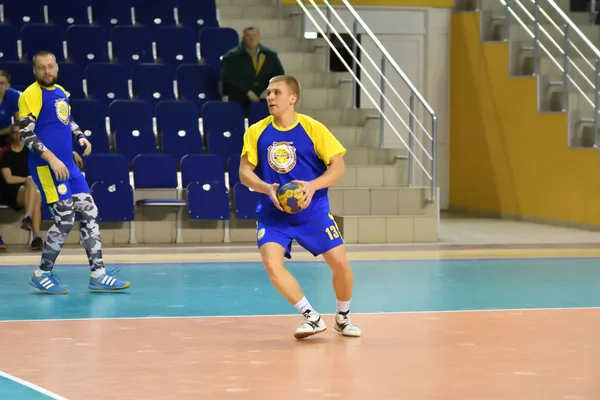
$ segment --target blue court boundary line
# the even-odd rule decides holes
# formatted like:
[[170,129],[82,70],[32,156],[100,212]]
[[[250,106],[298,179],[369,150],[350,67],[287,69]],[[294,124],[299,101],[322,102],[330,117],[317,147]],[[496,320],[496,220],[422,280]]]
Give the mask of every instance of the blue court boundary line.
[[[130,317],[101,317],[79,318],[49,319],[0,320],[0,324],[26,322],[26,323],[37,322],[55,322],[100,321],[139,320],[167,320],[180,319],[184,320],[191,319],[212,319],[235,318],[252,318],[301,317],[300,313],[291,314],[287,313],[285,314],[229,315],[210,315],[180,316],[152,316]],[[495,309],[434,310],[416,311],[367,312],[358,312],[350,314],[357,316],[394,316],[420,314],[424,315],[437,314],[481,313],[506,312],[521,312],[566,311],[571,311],[600,310],[599,306],[583,306],[581,307],[547,307],[517,308]],[[331,313],[320,313],[321,316],[333,317],[335,314]]]
[[[509,261],[554,261],[563,260],[567,261],[586,260],[593,260],[600,261],[600,256],[564,256],[566,257],[556,256],[552,257],[546,256],[532,257],[489,257],[471,258],[467,257],[453,258],[427,258],[405,259],[389,259],[385,260],[379,259],[372,259],[350,260],[351,267],[355,263],[393,263],[391,262],[404,263],[417,262],[419,263],[435,261],[449,263],[454,261],[458,262],[470,261],[474,262]],[[196,265],[200,264],[205,265],[234,264],[261,264],[261,260],[251,261],[225,261],[160,261],[154,262],[150,261],[138,262],[106,262],[106,266],[115,265],[123,266],[134,265],[162,265],[167,264]],[[35,268],[37,264],[0,264],[0,268]],[[283,264],[325,263],[325,260],[285,260]],[[57,264],[56,268],[89,266],[89,264],[69,264]]]

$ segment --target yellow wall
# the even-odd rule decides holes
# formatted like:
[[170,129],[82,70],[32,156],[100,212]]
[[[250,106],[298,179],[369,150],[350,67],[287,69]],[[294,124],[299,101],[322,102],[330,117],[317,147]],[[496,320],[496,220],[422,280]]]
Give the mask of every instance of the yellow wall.
[[[454,4],[454,0],[349,0],[350,4],[354,6],[391,6],[414,7],[424,7],[447,8],[453,8]],[[297,4],[297,0],[282,0],[281,4]],[[329,0],[329,4],[336,5],[342,4],[342,0]],[[324,4],[323,0],[314,0],[316,4]],[[305,0],[305,3],[310,0]]]
[[504,43],[481,43],[479,39],[479,13],[460,13],[452,15],[451,50],[451,116],[450,139],[450,203],[452,207],[588,224],[600,224],[600,193],[598,153],[590,150],[572,150],[567,148],[567,116],[560,114],[537,114],[536,78],[508,78],[508,45]]

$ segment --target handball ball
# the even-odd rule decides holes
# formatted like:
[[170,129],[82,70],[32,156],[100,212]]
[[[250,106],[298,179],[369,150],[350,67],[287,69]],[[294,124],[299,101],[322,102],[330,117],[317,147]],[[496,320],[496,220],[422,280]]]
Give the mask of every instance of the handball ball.
[[277,193],[277,197],[284,211],[290,214],[294,214],[299,213],[302,209],[299,204],[299,200],[303,197],[304,193],[293,194],[296,189],[302,188],[302,186],[292,182],[291,182],[279,187]]

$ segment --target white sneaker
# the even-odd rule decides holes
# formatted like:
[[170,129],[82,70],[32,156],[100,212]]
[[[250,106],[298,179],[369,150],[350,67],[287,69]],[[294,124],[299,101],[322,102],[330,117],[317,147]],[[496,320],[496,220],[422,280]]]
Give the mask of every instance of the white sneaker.
[[314,311],[309,312],[311,313],[304,314],[304,321],[296,331],[295,330],[294,337],[297,339],[302,339],[322,332],[326,330],[327,328],[326,324],[318,313]]
[[352,337],[361,337],[361,329],[355,324],[352,321],[348,315],[345,316],[340,314],[336,314],[335,318],[335,322],[334,329],[343,334],[341,335]]

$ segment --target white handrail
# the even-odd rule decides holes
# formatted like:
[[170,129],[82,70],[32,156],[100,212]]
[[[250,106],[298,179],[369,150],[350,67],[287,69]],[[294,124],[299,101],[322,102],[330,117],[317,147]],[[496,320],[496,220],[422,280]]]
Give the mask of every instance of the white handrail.
[[[368,72],[367,72],[362,64],[341,37],[331,22],[327,21],[327,17],[322,12],[313,0],[309,0],[313,6],[330,28],[332,32],[336,35],[340,42],[351,55],[353,59],[362,69],[376,89],[385,100],[387,104],[398,118],[411,135],[413,135],[412,129],[408,125],[393,106],[383,92],[382,88],[380,88]],[[368,57],[377,70],[378,73],[385,79],[386,79],[383,73],[361,45],[359,45],[364,55]],[[400,100],[413,117],[416,117],[409,107],[401,98],[401,97],[392,86],[392,90],[396,93]],[[415,139],[430,160],[432,157],[422,143],[421,143],[415,135]],[[333,12],[341,22],[341,19],[335,10],[332,9],[332,14]],[[431,137],[427,131],[426,133],[429,139],[431,139]],[[400,134],[396,132],[398,137],[402,139]],[[342,24],[345,26],[342,20]],[[324,1],[328,3],[327,0]]]
[[[399,66],[387,50],[354,8],[347,0],[341,1],[354,20],[353,29],[351,30],[328,0],[321,0],[326,6],[326,14],[314,0],[296,0],[304,13],[350,73],[352,77],[354,97],[356,85],[360,87],[379,113],[381,117],[380,128],[380,145],[383,146],[384,123],[386,122],[408,151],[409,187],[412,181],[412,161],[416,163],[431,182],[431,202],[436,198],[436,160],[437,120],[436,113]],[[410,91],[410,105],[405,101],[386,75],[385,70],[386,63],[390,65],[405,83]],[[382,55],[381,66],[368,53],[358,39],[358,28],[359,24],[367,36],[369,36]],[[414,102],[415,97],[431,117],[431,133],[416,114]],[[407,123],[385,94],[385,88],[389,88],[407,111],[409,122]],[[357,66],[380,95],[380,105],[372,96],[358,77]],[[352,68],[346,62],[329,38],[334,35],[352,58]],[[381,79],[380,86],[358,58],[359,50],[361,55],[367,58]],[[353,40],[352,50],[337,30],[332,22],[332,14]],[[408,134],[409,144],[404,139],[390,119],[388,114],[394,115],[407,130]],[[415,134],[414,122],[423,132],[422,139],[426,138],[432,142],[430,152]],[[431,173],[423,164],[413,149],[413,143],[416,139],[421,155],[427,163],[431,162]],[[326,25],[326,29],[321,27],[308,9],[306,3],[310,3]],[[384,106],[390,107],[388,113],[383,111]],[[327,51],[327,64],[329,67],[329,51]],[[357,106],[353,98],[354,108]]]
[[[498,0],[505,8],[505,17],[506,37],[509,41],[510,18],[511,14],[533,40],[534,60],[534,74],[539,75],[540,58],[538,53],[538,49],[546,54],[562,74],[563,96],[563,110],[569,113],[569,86],[572,85],[587,103],[592,107],[594,114],[593,119],[581,118],[581,122],[594,122],[594,148],[600,148],[600,51],[553,0]],[[569,53],[573,51],[583,59],[584,63],[592,69],[593,75],[592,79],[585,74]],[[542,16],[561,34],[562,46],[558,43],[542,25]],[[563,59],[562,66],[542,43],[542,39],[549,41],[558,49]],[[581,84],[592,89],[594,93],[593,100],[580,85],[576,83],[571,72],[571,65],[581,78]],[[529,20],[533,21],[534,27],[534,32],[527,28],[526,24],[514,11],[519,8],[523,10]],[[585,56],[579,47],[587,47],[593,54],[594,64]],[[536,9],[533,16],[521,1],[533,4]],[[559,16],[560,21],[553,20],[546,10],[553,12]],[[580,38],[584,45],[578,45],[571,40],[574,36]],[[591,0],[591,14],[595,15],[595,0]],[[575,125],[569,123],[569,132]],[[562,29],[558,26],[562,24]]]
[[[302,0],[297,0],[299,5],[314,25],[319,32],[327,42],[331,48],[339,58],[340,60],[352,75],[354,79],[364,91],[380,114],[392,128],[403,144],[426,175],[429,179],[433,180],[433,174],[429,174],[426,167],[421,163],[405,141],[371,95],[370,95],[365,87],[352,70],[352,69],[343,58],[333,44],[326,33],[322,29],[302,2]],[[343,44],[343,41],[335,29],[334,28],[333,32],[340,40]],[[313,5],[314,7],[319,8],[318,7],[313,0],[309,0]],[[432,193],[432,199],[436,194]]]
[[[402,98],[402,97],[394,87],[377,64],[364,48],[358,39],[358,38],[353,35],[350,29],[336,11],[334,7],[330,4],[328,0],[323,0],[330,10],[333,15],[337,18],[340,23],[350,35],[364,56],[368,58],[368,59],[385,82],[390,88],[410,114],[417,122],[423,131],[427,136],[429,140],[433,140],[432,136],[420,121],[414,113]],[[359,62],[353,53],[346,45],[344,41],[341,42],[352,55],[358,64]],[[332,29],[334,27],[328,20],[327,23]],[[317,7],[317,11],[324,17],[321,11]],[[388,105],[392,106],[388,101]],[[396,115],[401,118],[397,113]],[[312,0],[310,0],[312,4]]]
[[[586,36],[571,20],[561,9],[553,0],[545,0],[548,5],[553,8],[558,15],[560,15],[563,20],[570,27],[568,28],[572,30],[576,33],[582,38],[584,42],[594,53],[597,58],[600,58],[600,51]],[[537,0],[529,0],[535,4]],[[593,4],[595,0],[592,0]]]
[[350,4],[348,0],[342,0],[343,3],[348,9],[353,16],[361,25],[367,34],[375,43],[379,49],[385,56],[398,74],[399,74],[410,89],[414,92],[416,96],[430,114],[433,115],[437,114],[429,104],[398,65],[394,59],[383,45],[356,11]]

